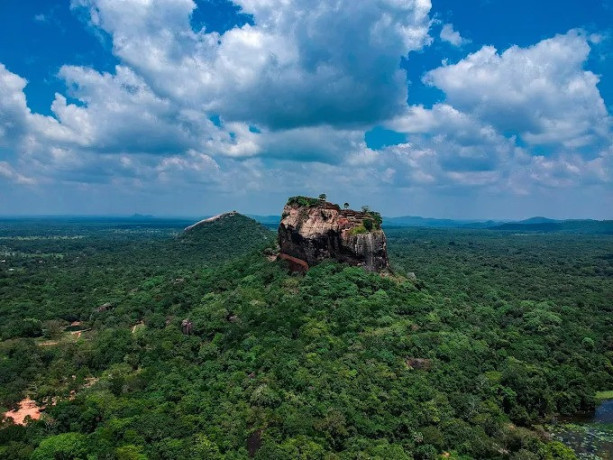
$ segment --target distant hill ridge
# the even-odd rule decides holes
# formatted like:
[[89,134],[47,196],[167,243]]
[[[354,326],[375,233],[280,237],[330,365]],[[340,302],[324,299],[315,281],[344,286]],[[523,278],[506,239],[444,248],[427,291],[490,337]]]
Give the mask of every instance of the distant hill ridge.
[[177,244],[181,244],[181,250],[187,250],[202,253],[203,257],[228,258],[248,253],[253,250],[260,248],[271,242],[275,239],[275,234],[267,228],[253,219],[243,215],[234,210],[201,220],[191,225],[187,226],[177,240]]
[[506,223],[503,221],[496,221],[490,220],[486,221],[474,220],[458,220],[450,219],[428,218],[417,216],[402,216],[398,217],[384,217],[385,227],[420,227],[443,228],[487,228]]
[[204,224],[214,222],[218,220],[235,216],[240,214],[236,211],[232,211],[230,212],[224,213],[204,219],[193,224],[185,228],[183,232],[188,232],[193,229]]
[[536,216],[537,217],[532,217],[527,219],[516,222],[511,222],[509,223],[524,224],[535,224],[554,223],[558,223],[563,222],[563,220],[559,220],[547,218],[546,217]]
[[[401,216],[399,217],[384,217],[383,228],[406,227],[437,228],[482,229],[521,232],[550,232],[596,234],[613,234],[613,220],[575,219],[559,220],[538,216],[518,221],[470,220],[463,220],[428,218],[417,216]],[[280,218],[276,216],[264,216],[252,215],[251,217],[269,228],[276,228],[279,224]]]
[[613,234],[613,220],[605,220],[601,221],[593,220],[567,220],[559,221],[541,218],[536,218],[523,221],[498,225],[490,228],[492,230],[523,232],[562,233],[602,234]]

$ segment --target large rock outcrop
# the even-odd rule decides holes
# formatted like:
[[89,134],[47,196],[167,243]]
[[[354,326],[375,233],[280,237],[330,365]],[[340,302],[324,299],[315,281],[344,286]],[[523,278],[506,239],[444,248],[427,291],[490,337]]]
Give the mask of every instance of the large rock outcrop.
[[389,268],[385,235],[381,228],[381,219],[379,214],[374,212],[359,212],[347,209],[341,210],[340,206],[321,200],[304,197],[292,197],[284,208],[278,234],[281,256],[285,255],[304,261],[310,266],[318,264],[324,259],[333,258],[352,265],[362,266],[369,271],[380,271]]

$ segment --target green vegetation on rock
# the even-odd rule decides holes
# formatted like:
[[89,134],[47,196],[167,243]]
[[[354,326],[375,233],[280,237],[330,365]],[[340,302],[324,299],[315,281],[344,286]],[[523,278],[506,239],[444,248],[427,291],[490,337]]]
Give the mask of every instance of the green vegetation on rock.
[[286,204],[289,205],[295,205],[303,207],[310,207],[320,205],[322,201],[320,198],[315,198],[303,196],[294,196],[289,198]]
[[610,400],[613,399],[613,390],[609,390],[611,391],[600,391],[596,393],[595,398],[598,401]]
[[350,229],[349,234],[352,235],[365,234],[369,232],[369,231],[364,225],[360,225]]

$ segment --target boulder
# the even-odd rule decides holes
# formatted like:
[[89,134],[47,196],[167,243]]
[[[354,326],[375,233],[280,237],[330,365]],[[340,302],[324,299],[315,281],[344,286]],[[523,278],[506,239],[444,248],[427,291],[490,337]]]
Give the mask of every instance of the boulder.
[[304,267],[314,266],[326,259],[334,259],[349,264],[363,267],[369,271],[381,271],[389,268],[385,235],[381,227],[381,218],[378,213],[367,211],[360,212],[348,209],[341,210],[339,206],[322,200],[304,197],[292,197],[284,208],[281,222],[278,229],[278,235],[281,257],[296,263],[293,259],[304,261]]

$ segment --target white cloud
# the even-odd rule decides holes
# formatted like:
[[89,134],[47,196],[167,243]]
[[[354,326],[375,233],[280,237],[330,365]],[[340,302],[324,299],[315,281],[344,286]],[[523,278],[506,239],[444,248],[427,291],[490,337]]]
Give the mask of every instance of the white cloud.
[[[230,186],[235,189],[256,188],[275,182],[268,179],[256,187],[268,165],[256,162],[218,161],[224,157],[242,159],[259,154],[283,162],[311,162],[342,163],[344,158],[356,149],[365,148],[363,130],[337,130],[329,126],[307,127],[280,131],[252,130],[245,123],[221,121],[221,126],[214,125],[203,113],[173,105],[167,100],[159,97],[129,68],[118,66],[115,74],[101,73],[86,68],[66,66],[59,72],[68,84],[70,96],[82,103],[69,103],[64,96],[57,94],[52,106],[54,117],[32,114],[28,109],[23,91],[27,81],[1,67],[0,72],[0,125],[7,134],[0,139],[1,144],[18,153],[12,165],[4,161],[1,174],[15,182],[27,183],[29,179],[17,170],[34,171],[39,183],[109,183],[138,187],[153,183],[200,184],[213,184],[220,190]],[[279,166],[286,171],[292,168]]]
[[155,2],[98,0],[73,0],[73,7],[88,7],[93,25],[104,29],[112,35],[115,55],[145,79],[157,94],[209,113],[218,114],[229,120],[268,126],[275,129],[317,125],[351,125],[372,123],[400,112],[406,101],[406,76],[399,67],[400,57],[421,48],[431,41],[428,35],[430,2],[426,0],[371,0],[358,3],[348,0],[314,3],[306,0],[237,1],[245,13],[253,15],[255,24],[232,29],[222,34],[192,31],[189,20],[195,5],[191,0],[159,0]]
[[426,74],[425,81],[445,91],[447,102],[434,105],[430,110],[420,106],[410,106],[404,114],[389,121],[387,127],[408,135],[409,143],[387,149],[384,156],[370,155],[371,162],[382,161],[381,170],[403,159],[411,168],[400,172],[399,179],[413,184],[421,177],[426,177],[434,185],[485,187],[489,189],[527,195],[543,188],[570,189],[598,184],[610,186],[613,182],[612,154],[613,144],[611,120],[597,86],[598,77],[582,68],[590,51],[587,37],[577,31],[571,31],[526,48],[513,47],[499,54],[493,47],[486,47],[453,65],[445,65]]
[[[431,178],[437,177],[441,182],[447,181],[451,183],[482,185],[485,177],[493,177],[498,174],[512,156],[515,148],[515,139],[508,139],[491,126],[468,114],[461,112],[447,104],[436,104],[430,110],[420,106],[408,107],[406,114],[387,123],[390,128],[409,135],[410,143],[390,149],[393,153],[413,156],[417,152],[431,152],[428,162],[429,170],[425,175]],[[421,153],[418,158],[424,158]]]
[[611,120],[597,86],[599,77],[583,68],[590,50],[587,38],[580,31],[571,31],[564,35],[558,35],[527,48],[512,47],[499,54],[495,48],[486,46],[456,64],[443,66],[428,72],[424,78],[425,82],[444,91],[448,103],[458,110],[468,113],[494,126],[502,132],[516,132],[528,143],[534,145],[551,145],[569,149],[598,145],[610,141]]
[[348,130],[336,129],[326,126],[309,127],[280,131],[265,132],[260,141],[262,150],[266,156],[277,158],[297,161],[318,162],[337,164],[342,162],[346,156],[356,151],[366,148],[364,140],[364,132],[360,130]]
[[[487,46],[456,63],[427,72],[424,81],[445,91],[446,100],[430,108],[406,105],[406,76],[399,66],[400,58],[429,44],[429,0],[371,0],[357,4],[348,0],[316,3],[304,0],[236,0],[245,13],[252,15],[255,22],[220,34],[192,30],[189,19],[196,5],[190,0],[72,0],[75,8],[86,8],[94,28],[110,33],[119,64],[111,73],[66,64],[58,73],[67,86],[67,93],[55,95],[51,117],[30,112],[24,92],[27,81],[0,66],[0,153],[12,152],[0,162],[0,178],[12,183],[83,187],[129,194],[147,190],[163,190],[170,194],[197,190],[237,197],[261,194],[346,193],[351,197],[380,195],[382,204],[398,190],[410,190],[410,196],[442,191],[452,197],[474,189],[493,194],[529,195],[544,189],[568,190],[585,185],[608,186],[613,182],[610,117],[597,87],[598,77],[584,68],[593,40],[574,30],[526,48],[513,47],[502,52]],[[408,142],[376,151],[366,147],[363,133],[377,123],[406,134]],[[466,42],[451,24],[444,25],[440,38],[458,47]]]
[[23,185],[32,185],[36,184],[36,180],[33,178],[25,176],[14,170],[14,168],[8,163],[0,160],[0,176],[10,181],[11,182]]
[[448,23],[449,24],[444,24],[441,30],[440,35],[440,39],[453,45],[454,46],[459,47],[466,44],[470,42],[470,40],[463,38],[459,32],[454,29],[453,25]]
[[124,66],[117,66],[115,74],[101,73],[83,67],[63,66],[59,74],[67,83],[72,97],[82,102],[83,106],[67,103],[65,96],[57,95],[52,106],[53,111],[62,125],[81,134],[81,145],[102,152],[124,152],[170,154],[184,151],[202,146],[206,141],[222,135],[217,128],[204,114],[185,108],[155,94],[142,79],[129,68]]
[[8,71],[4,65],[0,63],[0,145],[6,145],[12,142],[16,138],[22,135],[27,129],[27,118],[29,114],[27,107],[25,95],[23,91],[27,83],[26,80]]
[[[13,168],[34,166],[42,181],[55,177],[65,181],[109,181],[114,173],[129,177],[141,174],[150,175],[167,169],[200,171],[195,151],[210,158],[225,157],[241,159],[261,155],[280,160],[339,163],[356,149],[364,149],[363,129],[358,128],[402,112],[406,103],[406,76],[399,66],[401,57],[428,44],[429,14],[431,3],[427,0],[372,0],[358,5],[347,0],[331,4],[323,1],[316,9],[307,0],[238,2],[244,12],[253,15],[255,24],[232,29],[222,35],[192,30],[189,19],[196,6],[192,0],[123,1],[99,0],[73,0],[72,7],[87,9],[92,27],[108,32],[113,37],[113,52],[121,61],[112,74],[89,68],[64,65],[57,75],[67,84],[68,94],[56,94],[51,108],[53,116],[34,115],[27,106],[24,91],[26,81],[1,66],[0,76],[0,142],[16,153]],[[209,119],[220,115],[221,126]],[[159,155],[159,160],[150,159],[146,155]]]

